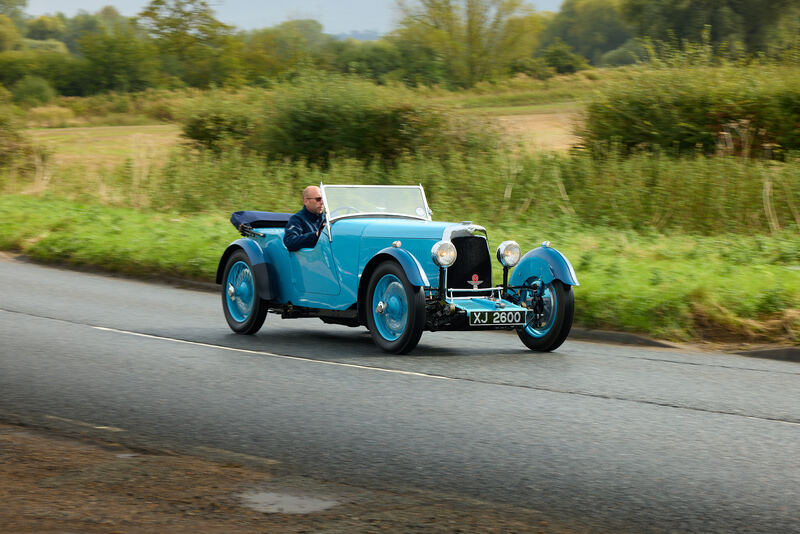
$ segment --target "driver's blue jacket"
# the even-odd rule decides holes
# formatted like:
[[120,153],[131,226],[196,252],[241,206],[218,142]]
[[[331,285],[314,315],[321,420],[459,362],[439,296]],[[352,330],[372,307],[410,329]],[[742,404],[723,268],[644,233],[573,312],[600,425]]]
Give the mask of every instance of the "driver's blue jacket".
[[284,238],[284,243],[289,251],[295,251],[304,248],[314,248],[318,239],[317,232],[323,220],[323,215],[317,215],[311,212],[304,206],[300,211],[290,217],[286,226]]

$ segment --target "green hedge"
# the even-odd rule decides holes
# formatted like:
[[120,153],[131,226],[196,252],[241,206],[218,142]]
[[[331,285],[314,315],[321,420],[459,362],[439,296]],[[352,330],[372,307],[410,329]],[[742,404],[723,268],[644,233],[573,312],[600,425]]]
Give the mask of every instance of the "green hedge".
[[616,144],[629,153],[638,150],[651,150],[656,147],[681,153],[693,152],[734,154],[752,157],[782,158],[786,151],[800,149],[800,71],[789,67],[773,66],[746,67],[697,67],[632,70],[628,78],[609,85],[587,107],[585,126],[580,133],[585,145],[594,149]]
[[233,146],[274,159],[287,159],[327,167],[333,158],[353,158],[364,162],[379,161],[385,164],[393,163],[406,154],[446,155],[451,151],[487,152],[496,148],[496,139],[492,132],[481,125],[473,125],[438,108],[422,102],[409,91],[397,88],[387,89],[353,77],[331,76],[304,78],[282,86],[272,93],[252,94],[255,99],[245,101],[236,97],[217,99],[210,97],[202,101],[194,108],[184,126],[184,135],[203,147],[219,152]]

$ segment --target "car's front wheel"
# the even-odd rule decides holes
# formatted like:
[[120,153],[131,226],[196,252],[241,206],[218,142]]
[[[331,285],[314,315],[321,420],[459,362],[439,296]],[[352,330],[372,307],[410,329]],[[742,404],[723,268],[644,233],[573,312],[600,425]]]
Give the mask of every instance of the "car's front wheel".
[[419,341],[425,324],[425,301],[423,289],[410,284],[401,266],[393,261],[386,261],[378,266],[370,278],[365,300],[367,324],[374,341],[384,351],[397,354],[404,354],[415,348]]
[[254,334],[260,329],[265,320],[267,312],[267,303],[259,297],[256,280],[249,259],[244,251],[238,250],[228,258],[223,276],[222,303],[225,317],[231,329],[235,332],[241,334]]
[[571,286],[565,284],[558,280],[554,280],[540,288],[534,286],[535,280],[530,278],[524,285],[529,289],[525,289],[520,292],[521,300],[526,303],[530,311],[526,312],[526,324],[517,329],[518,336],[525,345],[533,351],[546,352],[554,350],[562,344],[568,335],[572,325],[574,314],[574,297]]

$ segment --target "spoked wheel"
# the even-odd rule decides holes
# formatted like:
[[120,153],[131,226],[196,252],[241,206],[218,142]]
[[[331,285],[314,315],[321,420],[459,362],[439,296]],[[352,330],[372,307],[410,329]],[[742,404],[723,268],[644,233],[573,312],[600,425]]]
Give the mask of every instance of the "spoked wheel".
[[370,279],[365,301],[367,322],[368,327],[375,343],[386,352],[401,354],[411,351],[419,342],[425,323],[425,301],[422,287],[412,287],[400,265],[392,261],[385,261],[375,270]]
[[247,255],[243,251],[239,250],[232,254],[226,265],[223,277],[222,301],[225,317],[231,329],[235,332],[241,334],[254,334],[259,330],[265,321],[267,310],[266,302],[259,297],[254,274]]
[[[521,301],[526,303],[529,310],[526,314],[526,324],[517,329],[518,336],[527,347],[534,351],[546,352],[554,350],[562,344],[568,335],[572,325],[574,314],[574,297],[571,286],[566,285],[558,280],[554,280],[540,289],[533,287],[536,280],[532,278],[526,281],[523,285],[529,288],[520,291]],[[541,291],[541,300],[537,299],[536,294]]]

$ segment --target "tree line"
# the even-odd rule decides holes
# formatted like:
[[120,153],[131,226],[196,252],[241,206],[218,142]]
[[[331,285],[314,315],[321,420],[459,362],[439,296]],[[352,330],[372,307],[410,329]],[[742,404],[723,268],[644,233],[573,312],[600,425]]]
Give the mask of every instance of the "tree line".
[[206,0],[153,0],[135,17],[124,17],[111,5],[91,14],[83,11],[71,18],[61,13],[32,17],[24,13],[28,0],[0,0],[0,83],[17,95],[88,95],[111,91],[131,92],[154,88],[233,86],[270,86],[309,70],[356,74],[381,84],[436,85],[454,89],[470,87],[480,82],[522,74],[541,79],[594,66],[618,66],[645,59],[647,40],[672,43],[699,42],[704,34],[717,54],[738,59],[755,57],[796,58],[800,43],[800,0],[681,0],[565,0],[558,13],[538,12],[523,0],[397,0],[402,17],[394,30],[375,41],[342,40],[324,33],[321,23],[313,20],[293,20],[268,28],[244,31],[220,22]]

